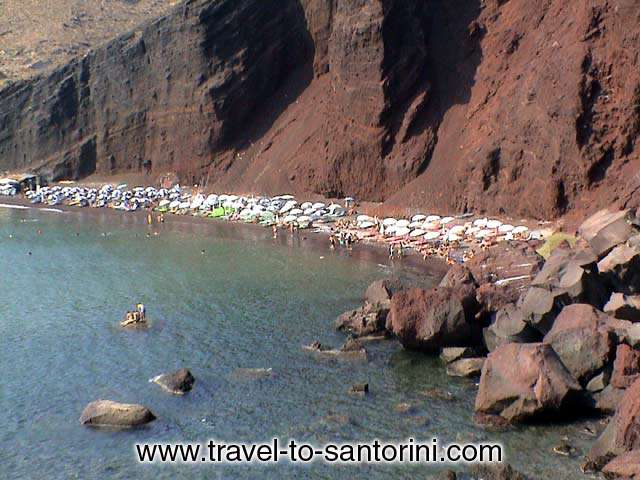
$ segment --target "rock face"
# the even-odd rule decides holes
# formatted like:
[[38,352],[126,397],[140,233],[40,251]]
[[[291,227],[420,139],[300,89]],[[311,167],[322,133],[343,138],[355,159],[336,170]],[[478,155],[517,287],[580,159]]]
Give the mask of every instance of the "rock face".
[[479,308],[475,299],[475,289],[437,287],[431,290],[413,289],[400,292],[393,297],[391,303],[391,310],[387,324],[387,328],[395,334],[405,348],[414,349],[431,352],[437,352],[441,347],[458,346],[471,346],[479,344],[481,339],[481,324],[474,318]]
[[83,411],[79,420],[82,425],[92,426],[123,427],[132,427],[146,424],[156,419],[154,414],[146,407],[138,404],[125,404],[107,400],[97,400],[88,404]]
[[555,321],[552,329],[544,338],[544,343],[549,344],[558,355],[562,362],[574,377],[585,384],[598,373],[608,364],[613,352],[615,339],[613,334],[606,326],[607,316],[598,311],[590,305],[580,304],[574,304],[564,308]]
[[153,378],[153,382],[157,384],[165,390],[176,395],[183,395],[192,389],[195,382],[195,379],[188,369],[183,368],[174,372],[163,374]]
[[636,381],[624,394],[616,412],[604,431],[593,446],[588,454],[588,458],[595,463],[596,467],[601,467],[614,457],[640,448],[640,381]]
[[475,403],[475,411],[486,421],[491,422],[491,416],[510,422],[520,422],[546,414],[557,412],[572,401],[572,396],[580,390],[580,386],[565,367],[551,347],[541,342],[531,344],[505,344],[490,353],[482,370],[479,389]]
[[[81,178],[95,172],[101,174],[140,172],[149,159],[153,178],[170,171],[177,173],[182,183],[207,183],[210,188],[270,193],[315,191],[329,196],[354,195],[362,199],[385,200],[388,205],[423,205],[427,196],[433,208],[451,211],[499,211],[529,217],[552,217],[570,209],[637,204],[637,150],[640,71],[637,57],[639,4],[625,0],[618,6],[582,4],[578,8],[564,0],[534,3],[527,0],[454,2],[429,0],[192,0],[177,2],[173,10],[157,10],[160,17],[137,27],[55,68],[37,68],[50,58],[36,59],[29,78],[0,75],[0,170],[32,168],[55,178]],[[37,43],[17,48],[27,26],[10,24],[13,15],[2,15],[0,26],[8,59],[0,68],[12,64],[12,52],[44,52]],[[65,0],[54,0],[51,11],[65,11]],[[67,19],[53,17],[55,36]],[[117,8],[107,1],[94,15]],[[149,7],[147,0],[128,3]]]

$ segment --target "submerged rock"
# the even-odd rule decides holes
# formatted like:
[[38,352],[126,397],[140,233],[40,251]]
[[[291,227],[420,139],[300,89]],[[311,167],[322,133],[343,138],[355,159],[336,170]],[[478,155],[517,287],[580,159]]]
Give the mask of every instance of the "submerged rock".
[[449,376],[464,377],[475,377],[480,375],[484,364],[486,360],[485,358],[461,358],[447,365],[446,372]]
[[503,463],[496,465],[488,465],[482,464],[476,465],[471,468],[471,473],[475,478],[485,480],[527,480],[527,478],[508,464]]
[[477,355],[476,349],[469,347],[446,347],[442,349],[440,354],[440,358],[444,363],[448,364],[456,361],[462,358],[469,358]]
[[153,378],[152,381],[168,392],[177,395],[183,395],[192,389],[195,381],[195,379],[189,370],[185,368],[173,372],[162,374]]
[[509,422],[519,422],[562,409],[572,400],[572,396],[580,391],[580,386],[562,363],[560,359],[550,346],[542,343],[533,344],[505,344],[490,353],[483,368],[478,392],[475,403],[475,409],[485,421],[491,421],[491,416],[500,417]]
[[333,349],[325,347],[318,341],[311,342],[312,344],[302,346],[303,350],[309,351],[323,356],[351,360],[360,360],[367,361],[367,351],[357,339],[349,338],[340,349]]
[[236,378],[250,380],[261,380],[275,376],[272,368],[238,368],[234,370],[234,375]]
[[359,383],[351,386],[348,391],[349,394],[360,395],[364,395],[368,393],[369,391],[369,384],[367,383]]
[[82,425],[92,426],[123,427],[132,427],[146,424],[156,419],[155,415],[145,406],[137,404],[128,404],[120,403],[108,400],[97,400],[88,404],[83,411],[79,420]]

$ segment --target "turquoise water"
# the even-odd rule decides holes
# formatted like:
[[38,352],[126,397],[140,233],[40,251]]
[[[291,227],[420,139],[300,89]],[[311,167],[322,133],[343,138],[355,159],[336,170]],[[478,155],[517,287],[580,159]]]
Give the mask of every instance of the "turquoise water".
[[[403,351],[395,341],[367,345],[370,361],[362,363],[318,359],[300,348],[316,339],[339,347],[345,336],[332,330],[333,319],[341,312],[357,305],[367,284],[392,272],[415,278],[415,270],[390,265],[373,251],[358,249],[352,256],[327,250],[325,242],[286,235],[272,241],[270,231],[248,226],[219,225],[214,222],[173,221],[160,226],[146,226],[142,216],[78,211],[58,213],[0,208],[0,410],[0,478],[156,479],[197,478],[416,478],[432,472],[425,467],[381,466],[336,467],[318,463],[302,467],[290,465],[262,467],[138,465],[134,455],[134,442],[193,442],[211,439],[248,442],[265,441],[275,436],[316,443],[439,437],[441,442],[491,440],[504,442],[508,460],[538,478],[571,479],[579,476],[578,461],[554,456],[550,449],[566,435],[582,451],[592,439],[580,435],[580,426],[536,427],[502,433],[487,432],[474,426],[471,419],[475,386],[472,381],[447,378],[438,360]],[[142,429],[127,431],[100,431],[82,427],[77,420],[86,403],[98,398],[147,404],[159,419]],[[169,395],[147,381],[152,376],[187,366],[197,379],[194,390],[182,398]],[[145,302],[153,326],[147,331],[124,331],[116,326],[125,311],[138,301]],[[237,375],[237,368],[273,368],[273,377],[256,380]],[[363,399],[345,394],[352,383],[369,381],[372,394]],[[421,391],[437,387],[453,393],[455,401],[426,398]],[[409,413],[398,413],[394,406],[405,401],[414,407]],[[435,281],[422,272],[418,279],[426,285]]]

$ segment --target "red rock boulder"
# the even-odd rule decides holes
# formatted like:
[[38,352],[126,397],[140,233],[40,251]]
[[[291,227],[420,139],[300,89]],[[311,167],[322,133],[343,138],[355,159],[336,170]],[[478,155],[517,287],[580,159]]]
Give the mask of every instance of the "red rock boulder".
[[625,344],[619,344],[616,351],[616,356],[613,367],[613,371],[611,379],[611,384],[617,388],[627,388],[637,380],[640,376],[640,351],[632,349],[631,347]]
[[634,450],[640,449],[640,380],[636,380],[628,390],[624,394],[616,412],[603,432],[592,447],[587,456],[589,460],[596,468],[600,468],[610,461],[612,458]]
[[640,450],[633,450],[616,457],[604,466],[602,471],[607,479],[628,480],[640,480]]
[[468,286],[456,288],[440,287],[428,290],[424,290],[416,288],[399,292],[392,297],[391,308],[387,323],[387,329],[394,333],[405,348],[433,352],[438,352],[442,347],[459,346],[471,346],[480,344],[482,337],[482,327],[475,317],[479,309],[475,296],[475,288]]
[[476,418],[482,418],[484,423],[493,423],[492,417],[499,423],[506,420],[511,423],[520,422],[558,411],[568,405],[581,387],[562,363],[560,359],[550,346],[543,343],[521,344],[510,343],[500,346],[489,355],[482,371],[479,389],[475,402]]

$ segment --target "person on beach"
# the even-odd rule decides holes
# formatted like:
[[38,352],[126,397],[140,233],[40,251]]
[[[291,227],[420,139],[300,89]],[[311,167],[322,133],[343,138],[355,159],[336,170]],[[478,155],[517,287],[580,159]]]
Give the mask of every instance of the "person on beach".
[[394,257],[394,247],[392,243],[390,244],[389,245],[389,259],[393,259]]
[[272,227],[272,232],[274,240],[275,239],[277,238],[277,234],[278,230],[277,231],[277,226],[275,223]]
[[150,226],[153,222],[153,218],[151,213],[148,213],[147,217],[147,221]]
[[329,238],[330,245],[330,249],[334,250],[336,247],[336,239],[334,234],[331,234]]

